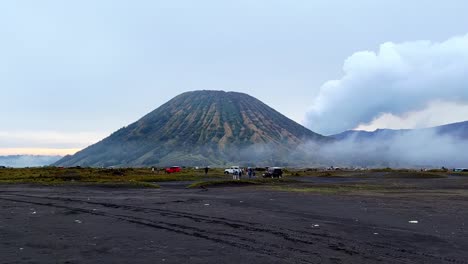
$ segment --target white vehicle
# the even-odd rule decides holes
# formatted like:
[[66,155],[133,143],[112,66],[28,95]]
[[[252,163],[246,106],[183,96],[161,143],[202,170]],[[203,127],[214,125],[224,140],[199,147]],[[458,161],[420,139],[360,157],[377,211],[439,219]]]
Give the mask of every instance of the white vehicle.
[[240,167],[238,166],[232,166],[229,168],[225,169],[224,174],[234,174],[236,172],[238,173],[240,171]]

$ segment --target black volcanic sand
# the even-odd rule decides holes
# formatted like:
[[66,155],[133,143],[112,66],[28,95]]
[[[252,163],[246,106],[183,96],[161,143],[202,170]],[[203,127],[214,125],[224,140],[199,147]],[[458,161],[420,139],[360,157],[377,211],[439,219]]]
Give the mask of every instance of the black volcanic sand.
[[[200,189],[184,189],[185,183],[174,183],[162,184],[162,189],[114,189],[99,187],[70,186],[52,187],[21,185],[0,185],[0,263],[468,263],[468,189],[468,177],[450,177],[445,179],[383,179],[384,184],[408,184],[419,188],[410,191],[346,193],[334,194],[278,191],[266,186],[233,187]],[[319,179],[304,177],[304,181],[312,182]],[[410,224],[413,219],[418,224]]]

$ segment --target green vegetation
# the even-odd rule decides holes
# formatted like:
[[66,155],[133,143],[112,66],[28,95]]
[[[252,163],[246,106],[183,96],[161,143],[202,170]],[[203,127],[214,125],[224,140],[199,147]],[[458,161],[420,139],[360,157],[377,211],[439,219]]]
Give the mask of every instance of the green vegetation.
[[105,182],[103,183],[94,182],[90,183],[87,183],[88,185],[104,187],[109,188],[151,188],[156,189],[161,187],[157,184],[144,182]]
[[398,169],[384,168],[382,169],[358,170],[326,170],[326,171],[314,169],[290,170],[285,171],[285,176],[309,176],[313,177],[334,178],[344,178],[348,177],[357,178],[367,178],[371,177],[392,178],[413,178],[417,179],[430,178],[445,178],[449,175],[455,175],[453,172],[440,170],[435,170],[423,171],[411,169]]
[[391,172],[388,174],[384,175],[385,178],[411,178],[420,179],[439,178],[445,178],[448,176],[441,172],[422,172],[414,171],[412,172]]
[[187,188],[213,187],[218,186],[216,187],[227,186],[236,186],[257,185],[277,185],[287,183],[294,183],[298,182],[293,180],[284,178],[278,179],[274,179],[268,178],[266,179],[262,178],[258,178],[260,179],[240,180],[224,180],[204,181],[196,182],[188,186]]
[[392,176],[397,175],[400,177],[412,177],[433,178],[437,178],[437,176],[442,177],[448,172],[447,170],[435,169],[425,171],[412,169],[398,169],[386,168],[382,168],[380,169],[371,169],[370,172],[385,172]]
[[[342,179],[351,178],[374,179],[423,179],[445,178],[451,175],[468,176],[466,172],[435,171],[401,170],[384,169],[380,170],[352,171],[322,171],[310,169],[284,169],[285,178],[279,179],[261,178],[261,171],[256,172],[259,178],[236,181],[231,180],[231,176],[224,175],[224,168],[211,168],[207,177],[205,177],[204,170],[200,169],[183,168],[181,173],[166,174],[162,168],[157,169],[153,172],[150,168],[123,168],[107,169],[75,167],[71,168],[43,167],[45,168],[0,169],[0,184],[10,184],[21,183],[54,185],[65,184],[104,185],[111,187],[158,188],[157,182],[182,181],[196,182],[187,187],[189,188],[223,186],[242,186],[255,185],[278,186],[279,190],[299,192],[316,192],[329,193],[346,192],[388,190],[391,186],[380,187],[375,185],[318,185],[302,184],[289,178],[291,176],[296,176],[324,178],[336,178],[337,183]],[[394,190],[400,188],[396,186]]]
[[467,176],[468,178],[468,172],[450,172],[449,174],[453,176]]
[[215,181],[202,181],[196,182],[186,187],[189,188],[197,188],[212,187],[219,186],[217,187],[226,186],[239,186],[252,185],[256,185],[260,184],[260,183],[252,181],[253,180],[217,180]]
[[[149,188],[159,187],[153,182],[178,181],[192,181],[206,179],[203,170],[183,169],[183,172],[171,174],[165,174],[163,170],[157,170],[153,172],[148,168],[133,168],[111,169],[83,168],[78,167],[72,168],[67,168],[47,167],[45,168],[4,169],[0,169],[0,183],[21,183],[44,184],[50,185],[79,183],[90,184],[102,184],[119,186],[142,187],[151,187]],[[225,177],[221,169],[211,169],[208,178],[223,178]]]

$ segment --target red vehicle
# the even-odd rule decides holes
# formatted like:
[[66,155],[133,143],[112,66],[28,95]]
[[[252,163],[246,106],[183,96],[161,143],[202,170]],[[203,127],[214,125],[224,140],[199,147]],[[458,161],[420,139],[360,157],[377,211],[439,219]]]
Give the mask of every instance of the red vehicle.
[[178,166],[171,166],[173,167],[169,167],[165,169],[165,172],[169,174],[172,173],[174,173],[181,172],[181,168]]

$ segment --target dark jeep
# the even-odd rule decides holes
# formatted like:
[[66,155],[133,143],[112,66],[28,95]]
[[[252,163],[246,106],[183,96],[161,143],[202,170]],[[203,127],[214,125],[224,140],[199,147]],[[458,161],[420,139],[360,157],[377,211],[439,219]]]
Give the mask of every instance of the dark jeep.
[[267,170],[263,175],[264,178],[281,178],[283,174],[282,168],[278,167],[271,167],[267,169]]

